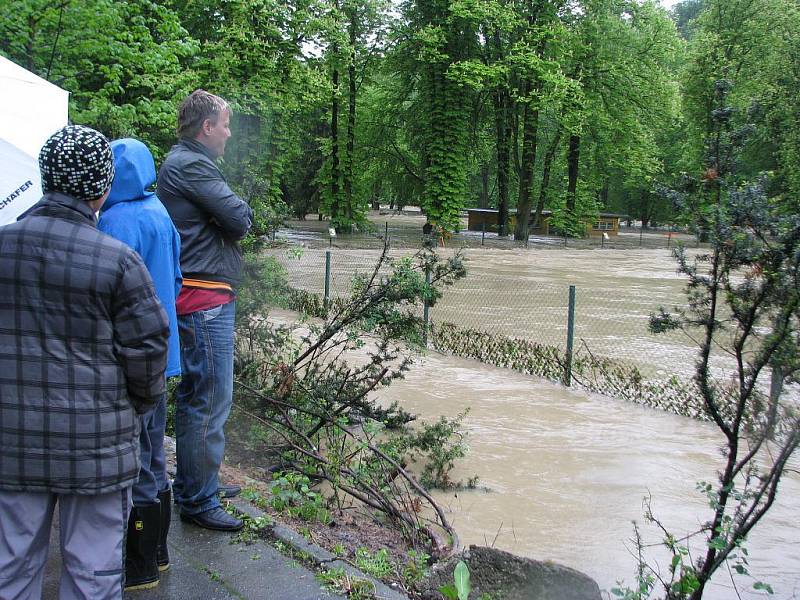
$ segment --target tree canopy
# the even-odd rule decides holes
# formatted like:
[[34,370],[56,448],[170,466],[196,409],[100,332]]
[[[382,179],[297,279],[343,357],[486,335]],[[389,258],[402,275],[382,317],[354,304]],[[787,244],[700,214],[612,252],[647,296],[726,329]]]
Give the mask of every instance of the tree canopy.
[[[12,0],[0,16],[0,53],[71,92],[71,119],[99,129],[111,137],[134,136],[146,141],[159,161],[174,141],[176,104],[192,89],[205,88],[228,99],[234,108],[234,136],[223,166],[231,182],[257,209],[260,233],[289,213],[301,217],[318,211],[337,228],[365,227],[368,207],[420,205],[434,227],[456,229],[462,209],[475,206],[499,208],[504,235],[506,214],[514,207],[535,221],[548,209],[562,232],[581,235],[580,219],[606,209],[643,222],[686,222],[686,211],[658,191],[688,178],[701,179],[715,80],[732,80],[734,118],[753,128],[738,168],[751,177],[764,173],[770,175],[769,194],[795,209],[800,188],[800,115],[796,101],[800,80],[800,10],[795,0],[683,0],[669,11],[654,0],[164,0]],[[517,219],[516,238],[527,238],[529,220]]]

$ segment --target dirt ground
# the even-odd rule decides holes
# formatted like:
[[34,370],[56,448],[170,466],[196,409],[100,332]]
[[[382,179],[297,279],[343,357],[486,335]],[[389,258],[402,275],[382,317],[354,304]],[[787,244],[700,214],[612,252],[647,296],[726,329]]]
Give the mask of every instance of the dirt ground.
[[[316,520],[307,521],[273,509],[269,504],[272,471],[279,469],[274,460],[270,460],[265,452],[247,439],[246,427],[242,425],[242,415],[235,415],[235,409],[226,429],[226,458],[220,469],[220,483],[240,486],[254,491],[268,502],[259,504],[259,508],[266,512],[276,521],[300,533],[313,543],[331,552],[338,548],[344,548],[344,558],[354,559],[357,549],[366,548],[372,554],[382,549],[386,549],[394,563],[402,566],[410,560],[406,552],[411,548],[395,529],[380,522],[376,516],[362,507],[352,505],[341,510],[334,507],[330,508],[331,521],[327,525]],[[175,467],[175,444],[173,439],[167,438],[165,444],[169,474],[174,477]]]

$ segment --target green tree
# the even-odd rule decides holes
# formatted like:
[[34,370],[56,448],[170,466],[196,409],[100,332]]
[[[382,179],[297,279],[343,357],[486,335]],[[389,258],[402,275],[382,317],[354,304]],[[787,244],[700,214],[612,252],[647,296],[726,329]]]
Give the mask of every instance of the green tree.
[[183,8],[191,17],[188,21],[202,27],[196,34],[206,38],[194,66],[198,74],[197,83],[228,99],[233,104],[235,133],[226,152],[224,168],[230,180],[256,210],[256,222],[252,232],[254,236],[266,235],[280,222],[287,209],[283,201],[284,189],[294,161],[301,161],[302,137],[296,125],[300,116],[314,115],[314,109],[324,102],[326,86],[324,72],[304,54],[304,47],[323,26],[319,5],[313,0],[297,1],[291,5],[275,0],[229,1],[219,8],[226,11],[211,21],[216,27],[211,29],[201,16],[209,14],[207,5],[188,3]]
[[775,176],[775,186],[780,191],[781,201],[788,211],[796,213],[800,210],[800,106],[797,101],[800,90],[800,5],[796,2],[780,2],[771,7],[779,18],[769,21],[773,28],[769,33],[769,42],[763,49],[762,62],[751,74],[755,79],[755,97],[748,107],[751,119],[755,122],[754,142],[748,145],[748,159],[754,166],[753,171],[773,171]]
[[498,234],[504,237],[507,233],[509,202],[509,184],[511,164],[511,153],[510,145],[512,136],[513,112],[515,108],[511,91],[510,70],[506,63],[510,45],[514,39],[514,19],[508,13],[509,9],[507,1],[498,4],[498,16],[485,24],[483,36],[486,41],[486,63],[495,66],[495,84],[492,93],[494,116],[496,162],[496,175],[498,195],[497,203],[498,211]]
[[425,124],[415,140],[424,159],[424,188],[422,203],[429,223],[446,230],[456,229],[466,195],[468,155],[467,146],[472,90],[457,74],[457,65],[474,56],[476,43],[476,23],[461,3],[450,3],[445,0],[416,0],[404,6],[411,33],[409,40],[400,50],[414,57],[413,68],[418,75],[417,101],[422,111],[421,118]]
[[70,91],[70,114],[73,121],[96,128],[112,138],[131,136],[139,138],[148,143],[156,156],[160,156],[174,138],[175,106],[192,87],[193,72],[188,67],[199,46],[187,33],[174,11],[152,0],[136,0],[122,3],[109,0],[13,0],[0,14],[0,51],[10,59]]
[[[384,43],[387,3],[383,0],[358,1],[352,0],[334,0],[330,7],[323,43],[326,47],[326,60],[331,76],[330,132],[326,146],[327,162],[319,178],[324,184],[322,208],[334,227],[349,229],[352,225],[365,227],[368,193],[357,180],[355,172],[358,98],[362,84],[369,75],[370,63],[383,48]],[[340,109],[342,104],[346,104],[346,113]],[[342,136],[342,124],[345,130]]]
[[[700,341],[695,378],[708,415],[722,435],[722,467],[716,482],[699,482],[698,489],[709,500],[710,516],[696,533],[679,541],[649,510],[646,518],[664,533],[664,544],[673,556],[667,573],[645,565],[640,571],[638,592],[628,592],[630,598],[647,598],[658,584],[668,600],[700,600],[715,572],[728,563],[732,573],[749,576],[746,543],[747,537],[769,511],[777,497],[780,481],[800,443],[800,420],[795,406],[776,391],[766,397],[762,380],[771,376],[773,382],[796,378],[800,368],[800,289],[796,280],[800,267],[800,223],[795,215],[787,217],[768,196],[765,181],[747,182],[737,170],[737,159],[752,128],[736,126],[735,109],[727,103],[733,82],[722,79],[715,83],[704,168],[710,175],[702,182],[675,194],[705,208],[704,222],[710,224],[711,253],[691,259],[681,247],[675,253],[680,270],[687,278],[688,309],[669,313],[663,310],[650,318],[653,332],[682,328]],[[710,364],[713,349],[720,348],[733,358],[733,377],[719,377]],[[691,551],[690,544],[699,537],[704,546],[699,554]],[[757,580],[752,587],[770,591],[769,585]],[[614,593],[625,596],[623,589]]]
[[593,216],[607,202],[611,174],[618,173],[627,188],[640,195],[648,195],[655,179],[663,173],[664,159],[658,135],[674,120],[677,107],[677,89],[674,83],[675,55],[680,46],[674,25],[664,10],[653,3],[621,2],[610,0],[591,0],[583,3],[583,11],[572,16],[569,26],[572,33],[570,71],[577,87],[570,95],[563,118],[567,148],[566,190],[561,221],[569,232],[582,234],[581,217]]
[[521,21],[523,25],[516,48],[517,52],[513,59],[517,68],[518,78],[518,86],[516,93],[521,110],[522,145],[517,206],[517,217],[514,237],[518,240],[527,240],[529,232],[529,219],[532,205],[539,139],[539,122],[546,82],[548,78],[552,81],[560,66],[556,60],[547,60],[547,46],[560,37],[562,32],[557,16],[564,2],[553,2],[545,0],[522,3]]
[[[771,186],[780,191],[773,199],[790,211],[797,211],[798,152],[796,97],[799,83],[796,40],[800,39],[800,20],[797,3],[789,0],[705,0],[704,9],[695,22],[695,33],[690,44],[682,81],[687,141],[682,162],[687,165],[687,176],[696,182],[718,177],[717,166],[711,165],[698,173],[696,165],[702,164],[715,128],[715,106],[715,83],[720,80],[732,81],[732,87],[724,110],[729,110],[740,125],[746,123],[748,143],[740,149],[736,157],[737,169],[745,178],[756,179],[762,171],[772,173]],[[691,213],[706,211],[707,203],[700,197],[696,204],[689,207]],[[699,226],[701,232],[709,231],[711,224],[709,215]]]
[[756,75],[766,67],[776,47],[786,48],[781,37],[786,30],[784,20],[797,12],[792,2],[781,0],[706,0],[704,9],[696,20],[696,32],[689,47],[685,71],[682,75],[684,105],[691,137],[694,141],[690,163],[701,164],[705,151],[702,145],[714,129],[713,110],[715,99],[714,85],[720,79],[729,79],[735,84],[729,100],[730,106],[740,112],[747,109],[753,98],[757,98],[764,81]]
[[671,9],[671,18],[675,21],[677,30],[684,39],[688,40],[692,38],[694,32],[695,20],[702,11],[705,5],[705,0],[684,0],[678,3]]
[[362,108],[357,126],[360,140],[356,153],[363,189],[367,191],[374,204],[382,202],[398,208],[420,203],[424,189],[423,166],[420,147],[412,142],[416,132],[421,128],[416,99],[416,92],[403,75],[394,71],[400,58],[396,53],[390,53],[375,77],[364,85],[361,103]]

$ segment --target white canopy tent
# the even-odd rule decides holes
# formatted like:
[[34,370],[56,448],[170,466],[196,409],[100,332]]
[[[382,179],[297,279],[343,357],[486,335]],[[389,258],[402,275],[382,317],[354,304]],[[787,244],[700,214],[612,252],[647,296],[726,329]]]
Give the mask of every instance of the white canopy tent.
[[40,177],[37,160],[0,138],[0,226],[14,222],[18,216],[38,201],[42,195]]
[[41,185],[37,159],[40,148],[51,134],[68,123],[68,92],[0,56],[0,225],[4,225],[15,221],[18,216],[41,198]]

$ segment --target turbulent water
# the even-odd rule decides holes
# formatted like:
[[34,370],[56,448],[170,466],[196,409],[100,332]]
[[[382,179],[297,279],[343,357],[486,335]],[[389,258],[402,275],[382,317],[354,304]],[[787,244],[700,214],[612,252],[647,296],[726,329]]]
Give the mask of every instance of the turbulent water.
[[[668,310],[685,301],[682,292],[684,281],[676,272],[675,262],[666,248],[629,250],[553,248],[536,247],[528,249],[469,248],[462,251],[467,263],[468,277],[447,290],[444,296],[430,311],[433,322],[451,321],[461,327],[525,339],[562,348],[566,345],[569,285],[576,287],[575,326],[576,350],[623,361],[639,367],[646,378],[667,379],[674,375],[684,379],[691,378],[693,366],[686,358],[693,346],[692,340],[683,333],[661,334],[657,341],[648,329],[649,316],[663,307]],[[292,285],[321,294],[324,286],[325,249],[305,248],[300,256],[288,255],[282,249],[273,253],[287,268]],[[380,254],[380,250],[340,247],[331,249],[331,295],[346,294],[353,274],[369,272]],[[725,358],[714,355],[713,363],[718,369],[724,366]],[[410,254],[413,250],[400,248],[392,252],[395,257]],[[310,241],[295,232],[292,239]],[[448,247],[443,253],[449,256],[456,250]]]
[[[439,494],[438,499],[447,509],[463,544],[486,544],[538,559],[551,559],[585,571],[607,591],[622,578],[632,585],[635,568],[632,521],[638,522],[646,542],[658,543],[659,533],[643,522],[643,497],[650,496],[653,514],[678,537],[696,530],[710,514],[706,500],[694,489],[698,480],[713,482],[722,463],[719,448],[723,440],[713,425],[577,390],[479,363],[431,353],[403,380],[382,393],[385,400],[398,400],[403,407],[431,421],[441,414],[452,416],[470,408],[465,424],[469,432],[470,455],[458,464],[454,478],[466,480],[476,474],[489,490]],[[432,318],[560,345],[565,337],[565,292],[570,284],[578,286],[577,339],[598,353],[637,362],[648,375],[691,377],[694,358],[692,343],[687,337],[654,337],[647,332],[647,317],[658,307],[683,303],[683,283],[668,250],[470,249],[469,277],[432,309]],[[773,586],[777,599],[800,598],[800,467],[796,464],[783,480],[776,504],[748,541],[751,574]],[[341,248],[333,250],[334,283],[343,289],[350,273],[366,269],[378,252]],[[292,284],[317,291],[321,279],[319,251],[309,251],[304,258],[286,262]],[[727,575],[721,572],[705,596],[714,600],[736,599],[737,593]],[[736,578],[742,599],[760,597],[750,590],[754,579]],[[655,546],[649,555],[666,573],[667,559]]]
[[[608,591],[621,578],[632,584],[635,562],[631,555],[634,520],[639,522],[646,541],[658,542],[657,531],[643,523],[643,498],[649,495],[654,515],[679,537],[693,530],[710,515],[707,504],[695,489],[696,481],[713,481],[722,459],[717,449],[723,440],[713,426],[624,402],[576,391],[520,374],[433,353],[415,367],[405,381],[398,382],[382,394],[386,400],[399,400],[404,408],[431,420],[441,413],[452,417],[469,408],[466,424],[470,453],[457,467],[453,478],[465,481],[476,474],[489,490],[437,494],[437,500],[446,508],[463,544],[490,545],[532,558],[553,560],[584,571]],[[749,541],[751,573],[774,586],[777,599],[800,596],[800,476],[794,470],[782,482],[779,500]],[[724,600],[736,598],[728,577],[718,577],[706,597]],[[666,557],[654,548],[650,556],[667,565]],[[752,587],[752,581],[740,578],[736,583],[743,588]],[[742,592],[742,598],[759,597]]]

